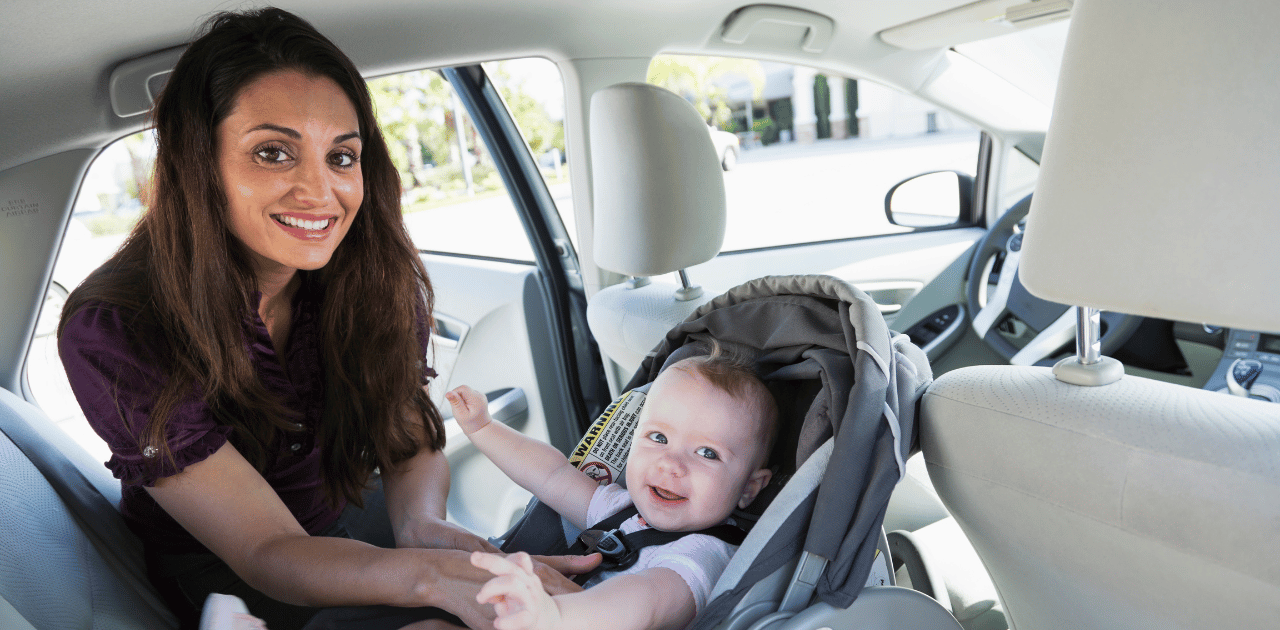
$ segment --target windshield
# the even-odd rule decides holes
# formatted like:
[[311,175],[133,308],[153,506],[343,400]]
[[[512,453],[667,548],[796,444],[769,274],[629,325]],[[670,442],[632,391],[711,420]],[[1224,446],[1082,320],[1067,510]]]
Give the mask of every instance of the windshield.
[[1069,20],[1062,20],[1056,22],[988,39],[957,45],[954,50],[1005,79],[1046,105],[1052,105],[1055,94]]

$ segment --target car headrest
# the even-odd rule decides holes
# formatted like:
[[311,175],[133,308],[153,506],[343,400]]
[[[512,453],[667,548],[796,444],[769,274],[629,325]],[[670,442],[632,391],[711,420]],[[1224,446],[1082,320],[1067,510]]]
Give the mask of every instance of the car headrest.
[[716,257],[723,242],[726,210],[723,174],[705,122],[690,103],[663,88],[639,83],[623,83],[597,91],[591,98],[589,127],[593,184],[595,262],[599,267],[631,276],[655,276],[684,269]]
[[1280,169],[1280,116],[1275,115],[1280,92],[1275,69],[1280,50],[1274,27],[1280,20],[1280,3],[1238,0],[1171,7],[1161,0],[1078,0],[1073,10],[1054,108],[1018,271],[1027,289],[1043,299],[1125,313],[1265,331],[1280,331],[1280,292],[1274,289],[1274,273],[1280,266],[1277,202]]

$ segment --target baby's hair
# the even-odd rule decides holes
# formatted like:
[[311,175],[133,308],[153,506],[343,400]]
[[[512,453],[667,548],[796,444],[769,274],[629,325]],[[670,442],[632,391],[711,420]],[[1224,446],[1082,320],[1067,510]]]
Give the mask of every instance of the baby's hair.
[[711,339],[711,353],[683,359],[669,367],[702,376],[708,383],[747,405],[747,409],[751,415],[759,420],[758,432],[765,446],[762,452],[766,461],[776,440],[779,411],[772,393],[755,372],[751,363],[720,345],[716,340]]

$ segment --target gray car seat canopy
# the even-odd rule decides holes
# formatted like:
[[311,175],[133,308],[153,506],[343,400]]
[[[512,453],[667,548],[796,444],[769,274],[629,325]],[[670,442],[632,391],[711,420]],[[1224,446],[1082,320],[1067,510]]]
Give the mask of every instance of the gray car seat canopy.
[[[905,336],[889,331],[874,301],[853,285],[829,276],[780,276],[757,279],[734,288],[703,305],[672,329],[645,359],[622,395],[589,430],[604,435],[612,413],[637,414],[639,409],[626,402],[633,392],[644,392],[665,366],[685,357],[708,352],[710,339],[752,363],[779,403],[779,440],[770,458],[775,478],[751,506],[735,515],[748,532],[692,628],[714,628],[734,615],[752,586],[797,560],[804,552],[827,561],[817,583],[816,596],[834,608],[848,609],[866,584],[877,555],[889,495],[903,475],[916,433],[915,404],[932,379],[925,355]],[[503,551],[553,552],[564,548],[578,533],[536,498],[523,518],[504,538]]]
[[[785,489],[793,502],[787,515],[774,514],[769,528],[755,527],[739,549],[695,627],[711,627],[735,606],[752,584],[794,558],[801,549],[829,561],[817,585],[816,596],[833,607],[848,608],[862,589],[874,559],[889,495],[904,472],[915,434],[915,404],[932,379],[926,357],[905,336],[890,332],[873,300],[853,285],[829,276],[778,276],[758,279],[736,287],[699,308],[684,322],[671,330],[629,383],[629,389],[652,381],[676,351],[710,337],[735,351],[748,354],[777,397],[781,412],[798,405],[803,407],[802,424],[790,443],[781,441],[774,454],[782,477],[801,469],[789,486],[805,478],[809,487]],[[818,453],[826,462],[816,470],[805,464]]]

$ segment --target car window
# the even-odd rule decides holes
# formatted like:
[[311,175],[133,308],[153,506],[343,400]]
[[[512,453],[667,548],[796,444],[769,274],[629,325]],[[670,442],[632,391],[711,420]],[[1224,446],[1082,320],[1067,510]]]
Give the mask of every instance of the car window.
[[[437,70],[425,70],[376,78],[369,82],[379,121],[402,179],[404,219],[419,250],[528,262],[535,261],[526,232],[488,149],[453,89]],[[499,88],[527,144],[539,162],[556,204],[568,206],[569,192],[568,170],[564,155],[563,85],[554,64],[544,59],[519,59],[485,64],[485,71]]]
[[693,103],[705,120],[725,172],[728,217],[723,251],[727,252],[878,235],[909,231],[889,223],[884,212],[884,196],[894,185],[910,177],[933,171],[954,170],[973,175],[977,162],[981,131],[943,109],[909,95],[866,80],[843,77],[802,66],[746,59],[667,55],[654,58],[647,81],[674,91]]
[[149,130],[124,137],[106,147],[92,162],[81,184],[55,265],[51,283],[42,306],[34,339],[29,349],[26,364],[28,384],[36,401],[52,421],[96,458],[105,461],[111,456],[107,446],[88,425],[69,385],[57,350],[56,331],[63,303],[68,294],[119,247],[142,213],[155,157],[155,137]]
[[1012,147],[1007,150],[1004,167],[1001,172],[1001,180],[999,188],[999,212],[1006,210],[1027,194],[1031,193],[1038,177],[1039,164],[1017,149]]

